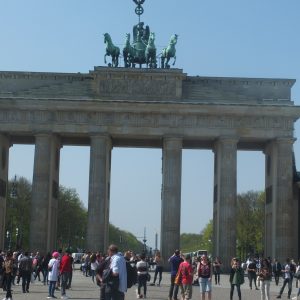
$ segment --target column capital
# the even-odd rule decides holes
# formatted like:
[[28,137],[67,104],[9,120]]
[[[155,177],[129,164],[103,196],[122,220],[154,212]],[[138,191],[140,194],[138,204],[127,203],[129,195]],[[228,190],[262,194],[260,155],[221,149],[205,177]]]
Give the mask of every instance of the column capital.
[[90,134],[90,141],[93,142],[91,141],[101,140],[105,140],[105,142],[107,142],[110,146],[111,149],[112,147],[112,139],[110,135],[108,134],[102,133],[104,134],[100,133],[94,133]]
[[236,146],[239,140],[240,139],[236,136],[219,136],[214,142],[213,152],[215,152],[217,149],[218,145],[222,144],[225,145],[229,145]]
[[169,136],[165,136],[163,139],[163,148],[166,149],[166,148],[171,149],[175,149],[182,148],[183,137]]
[[297,139],[293,137],[277,137],[274,141],[278,144],[293,144]]

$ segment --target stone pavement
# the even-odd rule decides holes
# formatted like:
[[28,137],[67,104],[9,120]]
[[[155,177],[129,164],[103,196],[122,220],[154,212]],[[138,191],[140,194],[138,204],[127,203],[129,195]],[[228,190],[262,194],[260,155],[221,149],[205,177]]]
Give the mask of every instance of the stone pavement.
[[[99,299],[99,289],[97,285],[92,282],[91,277],[85,277],[79,270],[75,270],[73,277],[72,288],[66,291],[70,299],[79,299],[86,300]],[[21,291],[21,286],[13,286],[13,300],[37,300],[46,299],[48,292],[48,287],[37,281],[30,286],[30,293],[23,294]],[[161,287],[153,286],[148,286],[147,299],[150,300],[168,300],[169,281],[170,277],[168,273],[164,273]],[[230,289],[227,275],[221,275],[221,285],[217,286],[213,285],[213,294],[212,298],[215,300],[224,300],[229,299],[229,295]],[[245,283],[242,287],[242,300],[260,300],[260,291],[249,289],[248,280],[249,279],[245,278]],[[282,280],[279,287],[276,287],[274,282],[271,283],[271,299],[275,299],[281,286]],[[130,300],[136,299],[136,295],[135,288],[133,287],[127,291],[125,299]],[[193,286],[193,300],[200,299],[199,286]],[[294,282],[293,286],[292,297],[294,297],[297,291]],[[287,299],[287,287],[282,297],[282,299]],[[5,298],[5,293],[1,290],[0,295],[0,299]],[[56,290],[56,296],[60,299],[60,292]],[[234,300],[238,299],[237,295],[235,290]],[[151,273],[153,279],[153,272],[152,274]]]

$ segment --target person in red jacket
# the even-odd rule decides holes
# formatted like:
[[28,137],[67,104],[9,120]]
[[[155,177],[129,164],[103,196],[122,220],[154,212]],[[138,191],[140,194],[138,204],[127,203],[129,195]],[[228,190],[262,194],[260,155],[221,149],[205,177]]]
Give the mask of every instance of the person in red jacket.
[[188,253],[184,258],[184,262],[181,263],[178,270],[181,274],[181,280],[183,291],[183,296],[182,294],[184,300],[188,300],[192,298],[192,289],[193,275],[193,271],[191,263],[191,257]]
[[71,253],[70,249],[66,249],[65,254],[62,256],[60,264],[61,285],[61,298],[65,300],[69,298],[66,295],[66,288],[70,278],[72,270],[72,264]]

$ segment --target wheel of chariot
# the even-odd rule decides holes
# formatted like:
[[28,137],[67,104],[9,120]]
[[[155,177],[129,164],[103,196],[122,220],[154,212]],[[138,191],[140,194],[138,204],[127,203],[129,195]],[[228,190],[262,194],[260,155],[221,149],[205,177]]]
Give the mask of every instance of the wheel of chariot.
[[142,15],[144,11],[143,7],[141,6],[137,6],[135,10],[135,13],[138,15]]

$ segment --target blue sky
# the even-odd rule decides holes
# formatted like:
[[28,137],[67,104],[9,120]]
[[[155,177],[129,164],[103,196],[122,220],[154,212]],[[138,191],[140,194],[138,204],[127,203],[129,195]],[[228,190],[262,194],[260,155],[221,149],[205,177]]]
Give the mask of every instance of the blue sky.
[[[172,34],[179,34],[176,66],[189,75],[209,76],[275,78],[292,78],[297,80],[292,90],[292,98],[296,105],[300,105],[300,0],[212,0],[208,1],[196,0],[146,0],[143,6],[145,11],[141,18],[156,35],[156,45],[158,49],[166,46]],[[135,6],[132,0],[117,0],[113,1],[95,0],[5,0],[0,0],[0,37],[1,41],[0,54],[0,71],[87,72],[97,66],[103,66],[104,47],[103,34],[109,31],[114,43],[123,46],[126,32],[132,32],[132,26],[137,23],[137,17],[134,12]],[[111,205],[110,221],[118,227],[129,230],[137,236],[142,238],[145,226],[149,244],[154,247],[154,235],[160,228],[161,149],[128,149],[114,148],[112,154]],[[182,200],[181,231],[199,233],[212,216],[213,172],[213,151],[193,150],[183,150]],[[61,163],[60,182],[64,186],[76,188],[83,202],[87,202],[88,188],[89,147],[68,147],[64,146],[61,153]],[[238,192],[245,192],[249,190],[264,190],[264,155],[260,152],[244,152],[238,151]],[[24,176],[31,180],[33,167],[33,146],[23,146],[15,145],[11,148],[9,175],[11,179],[15,175]],[[296,160],[299,167],[300,155],[300,141],[295,141]],[[295,137],[299,137],[300,127],[298,120],[295,129]]]

